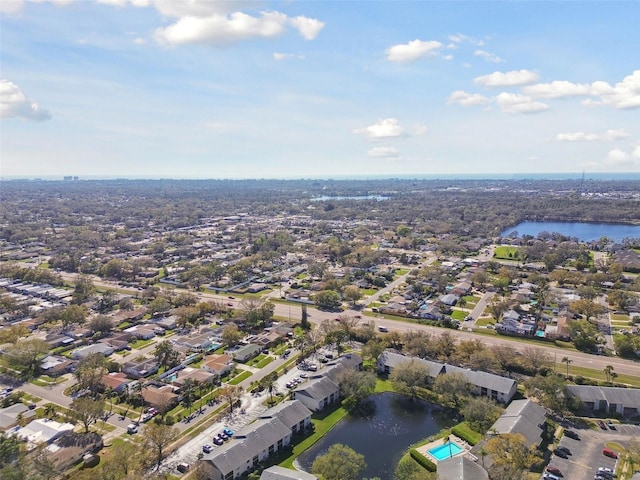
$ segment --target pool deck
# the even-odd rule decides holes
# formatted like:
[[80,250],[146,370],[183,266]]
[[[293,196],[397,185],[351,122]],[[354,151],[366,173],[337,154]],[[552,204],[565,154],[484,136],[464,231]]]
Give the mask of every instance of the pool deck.
[[[432,461],[437,464],[439,460],[429,453],[429,449],[430,450],[436,447],[440,447],[446,443],[444,438],[440,438],[438,439],[416,448],[417,451]],[[457,444],[463,450],[453,455],[454,456],[462,455],[466,454],[470,455],[471,446],[468,443],[454,435],[449,435],[448,437],[450,442]]]

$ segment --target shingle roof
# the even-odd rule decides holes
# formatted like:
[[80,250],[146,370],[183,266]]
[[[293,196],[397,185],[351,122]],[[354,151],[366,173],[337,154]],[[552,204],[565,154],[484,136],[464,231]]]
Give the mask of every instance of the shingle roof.
[[445,364],[445,373],[462,373],[470,383],[479,387],[482,387],[502,393],[510,393],[516,383],[515,380],[490,373],[461,368],[453,365]]
[[577,397],[584,402],[596,402],[602,400],[612,403],[623,405],[629,408],[640,408],[640,389],[616,387],[605,387],[582,385],[571,385],[566,387],[569,392]]
[[339,386],[328,377],[322,377],[317,379],[313,379],[297,387],[294,391],[296,395],[303,395],[318,400],[322,400],[339,391]]
[[292,470],[278,466],[273,466],[269,468],[264,470],[260,476],[260,480],[317,480],[316,476],[302,471]]
[[442,372],[444,365],[440,363],[427,360],[415,357],[409,357],[389,351],[384,351],[380,358],[379,363],[388,366],[391,370],[399,364],[414,361],[418,362],[426,366],[429,370],[429,376],[433,378],[437,377]]
[[488,474],[482,467],[465,456],[456,456],[438,462],[437,477],[440,480],[484,480],[488,479]]
[[291,401],[286,401],[268,410],[261,415],[260,418],[271,418],[276,417],[285,425],[290,429],[302,421],[311,416],[311,411],[299,401],[295,400],[289,400]]

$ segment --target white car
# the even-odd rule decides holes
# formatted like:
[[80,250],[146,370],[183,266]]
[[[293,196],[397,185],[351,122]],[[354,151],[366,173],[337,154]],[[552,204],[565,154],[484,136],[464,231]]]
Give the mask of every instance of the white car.
[[615,472],[611,469],[606,467],[599,467],[597,471],[599,473],[603,472],[604,473],[612,474]]

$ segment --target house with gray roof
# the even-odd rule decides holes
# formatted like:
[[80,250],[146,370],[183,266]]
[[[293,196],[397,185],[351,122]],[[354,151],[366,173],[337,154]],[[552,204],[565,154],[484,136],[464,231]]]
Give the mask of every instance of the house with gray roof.
[[236,433],[227,443],[216,448],[210,453],[205,455],[202,459],[208,478],[215,480],[233,480],[256,468],[261,462],[289,445],[294,432],[287,424],[298,426],[302,423],[307,426],[310,421],[311,412],[298,402],[293,400],[267,410],[254,422],[248,425]]
[[281,403],[271,408],[262,414],[259,418],[264,419],[273,418],[277,418],[286,426],[290,429],[293,434],[304,431],[311,426],[311,417],[309,409],[305,407],[302,403],[294,400],[290,400]]
[[106,343],[97,343],[78,348],[72,352],[72,356],[74,359],[79,360],[87,357],[94,354],[99,353],[103,354],[105,357],[109,356],[114,353],[114,348],[110,345]]
[[640,389],[616,387],[605,387],[582,385],[570,385],[566,388],[571,394],[580,400],[585,410],[592,412],[601,412],[609,414],[616,414],[628,417],[640,415]]
[[262,347],[258,345],[252,344],[247,344],[236,348],[230,349],[225,350],[225,354],[230,355],[235,361],[240,362],[245,362],[250,359],[258,355],[262,351]]
[[486,470],[465,455],[458,455],[444,460],[438,461],[437,470],[437,480],[488,480],[488,474]]
[[328,377],[323,376],[318,378],[313,378],[306,382],[300,385],[292,391],[292,398],[300,401],[308,408],[313,411],[318,411],[322,410],[331,404],[339,400],[339,385]]
[[317,480],[317,476],[301,471],[288,469],[283,467],[277,466],[273,466],[263,470],[259,480]]
[[509,403],[517,391],[517,382],[513,379],[485,372],[466,369],[451,365],[445,363],[443,373],[460,373],[473,385],[475,389],[473,393],[479,396],[485,396],[504,404]]
[[517,391],[517,382],[512,379],[489,373],[462,368],[452,365],[435,362],[415,357],[409,357],[387,350],[378,358],[377,367],[379,372],[390,374],[397,365],[411,361],[418,362],[424,365],[429,371],[429,378],[433,380],[442,374],[460,373],[474,386],[474,394],[480,396],[486,396],[492,399],[505,404],[509,403]]
[[443,370],[445,366],[441,363],[435,362],[415,357],[408,357],[388,350],[383,352],[378,359],[377,364],[377,368],[380,373],[390,374],[397,365],[411,361],[420,363],[429,369],[429,376],[433,381]]
[[537,447],[542,440],[542,436],[546,415],[545,409],[529,399],[514,400],[493,425],[489,431],[493,434],[520,434],[524,436],[527,445],[533,445]]

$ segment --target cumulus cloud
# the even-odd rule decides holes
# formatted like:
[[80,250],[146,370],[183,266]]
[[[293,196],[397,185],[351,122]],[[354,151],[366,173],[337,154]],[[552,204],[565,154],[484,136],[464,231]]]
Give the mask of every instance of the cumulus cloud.
[[399,152],[396,148],[392,147],[387,147],[381,146],[379,147],[375,147],[369,150],[368,155],[372,157],[383,157],[396,159],[400,158]]
[[539,98],[558,98],[574,96],[582,96],[590,94],[590,86],[587,84],[578,84],[566,81],[554,81],[550,83],[541,83],[524,87],[523,92],[528,95]]
[[627,152],[619,148],[612,149],[607,155],[603,161],[603,164],[609,166],[625,166],[640,165],[640,155],[635,155],[640,147],[636,147],[636,150],[632,153]]
[[484,50],[475,50],[474,53],[475,56],[478,56],[489,62],[494,63],[499,63],[504,62],[504,60],[495,54],[488,52]]
[[584,132],[573,132],[569,133],[560,133],[556,135],[556,140],[564,142],[587,142],[600,141],[601,139],[599,135],[595,134],[588,134]]
[[594,82],[592,85],[592,94],[600,96],[602,103],[617,109],[632,109],[640,107],[640,70],[636,70],[630,75],[626,77],[620,82],[612,86],[605,82]]
[[21,91],[17,85],[5,79],[0,80],[0,118],[21,118],[33,121],[43,121],[48,120],[52,117],[49,112],[43,109],[34,101],[30,99]]
[[388,118],[386,119],[382,119],[372,125],[354,130],[354,134],[363,134],[371,140],[400,137],[405,135],[404,129],[396,118]]
[[555,81],[527,86],[522,90],[525,94],[540,98],[558,98],[578,96],[596,97],[584,99],[581,103],[586,106],[605,105],[618,109],[632,109],[640,107],[640,70],[636,70],[614,86],[604,81],[596,81],[590,84],[578,84],[567,81]]
[[530,97],[523,95],[503,92],[496,96],[495,100],[502,112],[513,114],[520,114],[518,113],[531,114],[540,113],[548,110],[549,106],[543,103],[535,101]]
[[416,136],[421,136],[426,134],[429,132],[429,128],[425,125],[420,124],[413,126],[413,135]]
[[311,40],[315,39],[324,26],[325,24],[319,20],[302,16],[297,16],[297,17],[289,19],[289,23],[295,27],[299,32],[303,38],[307,40]]
[[534,72],[524,69],[505,72],[496,71],[488,75],[481,76],[474,79],[474,83],[490,87],[508,87],[526,85],[535,82],[538,78],[538,74]]
[[406,44],[400,44],[392,46],[386,50],[387,60],[398,63],[413,61],[423,57],[432,57],[436,56],[443,45],[437,41],[424,41],[416,39],[411,41]]
[[460,90],[458,91],[454,91],[449,97],[447,101],[448,104],[458,104],[463,106],[467,106],[484,105],[489,103],[490,99],[480,94],[476,94],[468,93]]

